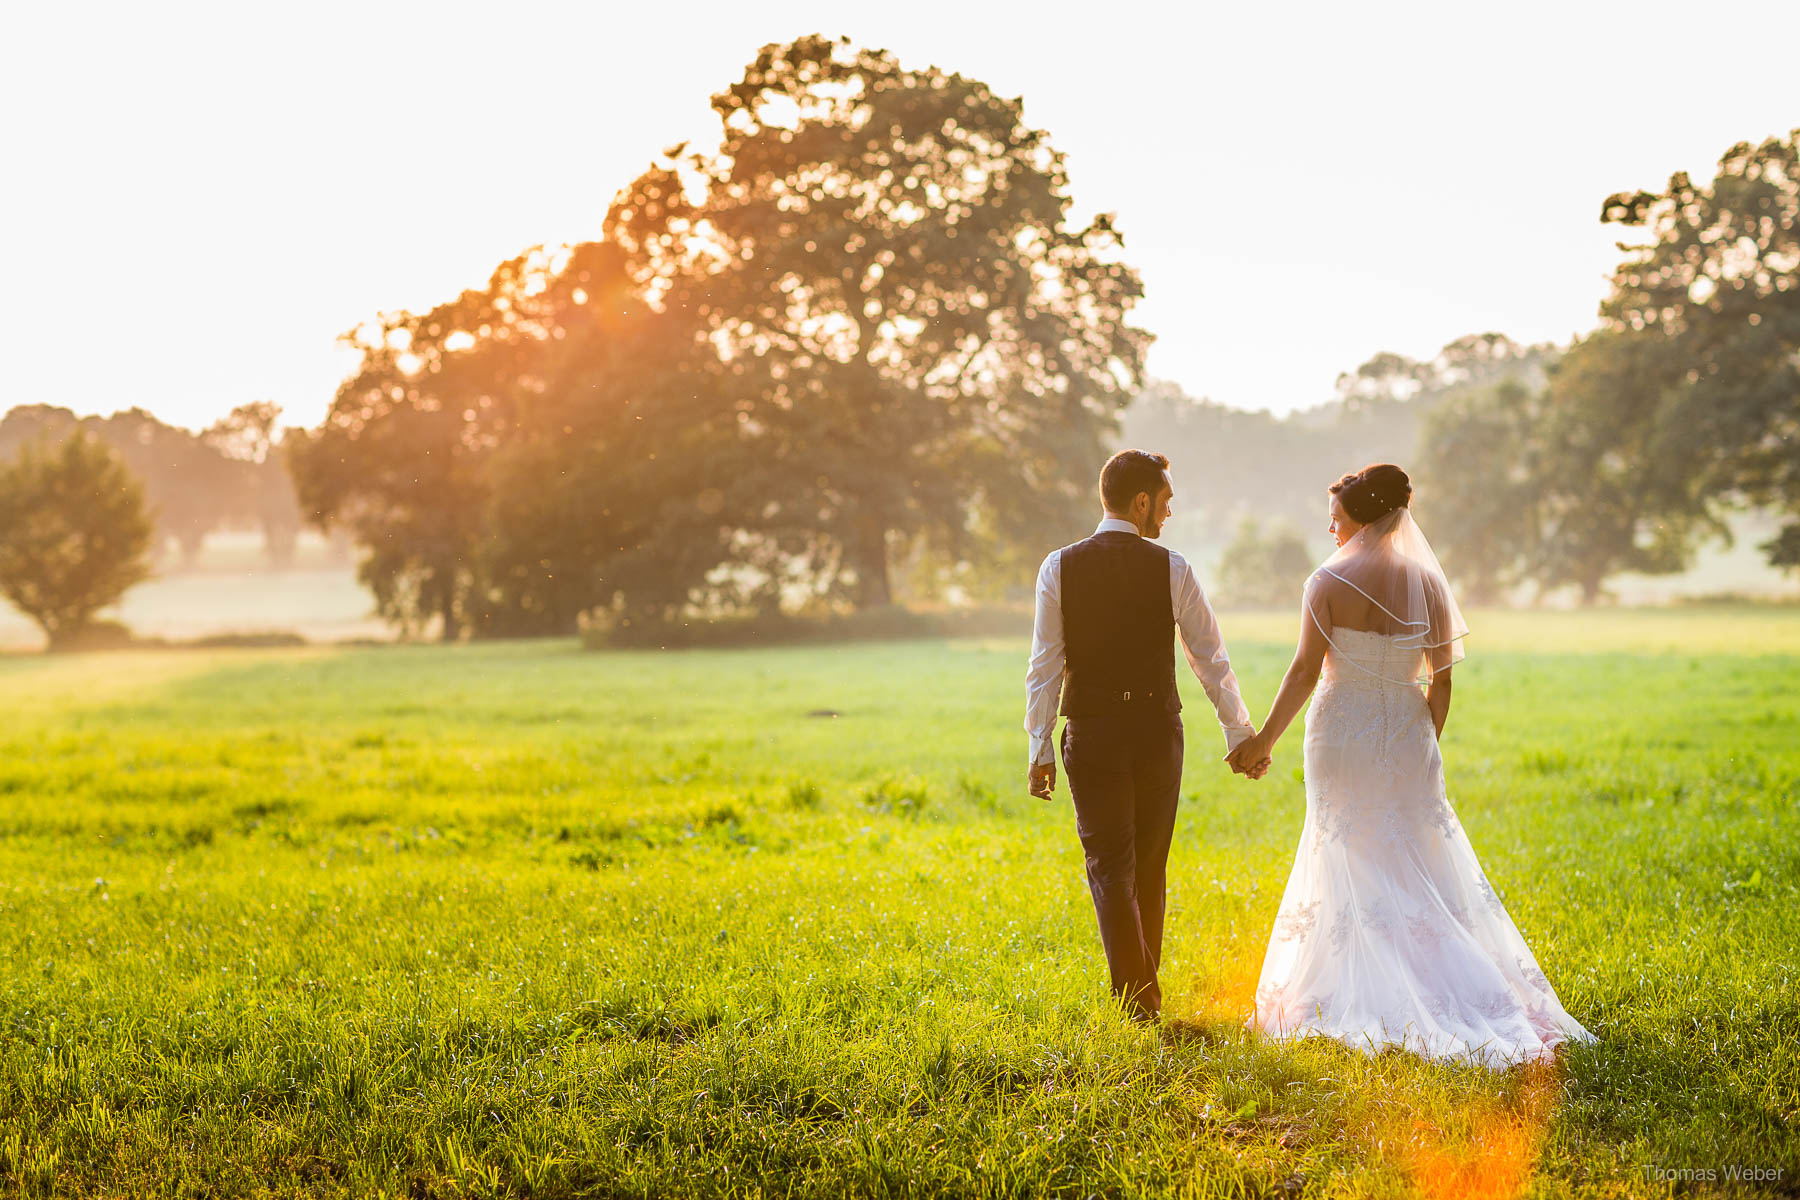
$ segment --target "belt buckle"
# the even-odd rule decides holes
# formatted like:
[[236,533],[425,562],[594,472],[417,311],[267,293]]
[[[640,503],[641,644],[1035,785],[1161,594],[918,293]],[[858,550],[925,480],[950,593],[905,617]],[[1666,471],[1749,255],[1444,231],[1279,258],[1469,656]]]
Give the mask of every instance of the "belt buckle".
[[1131,698],[1131,691],[1124,691],[1121,696],[1122,701],[1129,701]]

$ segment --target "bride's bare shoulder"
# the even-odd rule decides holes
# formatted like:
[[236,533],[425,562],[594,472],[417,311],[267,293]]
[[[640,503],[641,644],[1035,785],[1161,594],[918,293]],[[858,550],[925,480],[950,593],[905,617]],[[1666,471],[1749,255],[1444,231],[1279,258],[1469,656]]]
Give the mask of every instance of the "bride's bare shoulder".
[[1305,592],[1310,597],[1322,599],[1342,591],[1346,586],[1343,580],[1323,566],[1314,571],[1305,584]]
[[1303,608],[1312,614],[1315,620],[1334,623],[1344,602],[1342,598],[1343,581],[1321,566],[1308,578],[1303,588]]

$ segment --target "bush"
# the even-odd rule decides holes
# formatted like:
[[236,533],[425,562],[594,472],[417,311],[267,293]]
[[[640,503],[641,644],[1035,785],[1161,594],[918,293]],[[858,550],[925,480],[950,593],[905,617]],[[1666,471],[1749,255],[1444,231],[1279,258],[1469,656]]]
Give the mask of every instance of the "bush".
[[869,811],[884,814],[917,817],[929,804],[929,789],[924,781],[912,778],[902,779],[889,779],[882,780],[864,793],[861,801]]
[[0,467],[0,593],[45,630],[51,649],[98,648],[91,643],[129,644],[130,635],[120,627],[92,632],[94,614],[121,598],[128,589],[149,576],[148,555],[153,534],[142,485],[117,454],[84,432],[75,432],[56,447],[28,444],[13,463]]
[[588,630],[583,641],[589,649],[711,647],[794,644],[929,637],[989,636],[1030,637],[1034,613],[1026,609],[978,608],[920,612],[897,606],[882,606],[853,612],[814,617],[779,614],[692,620],[670,625],[638,625]]
[[[107,651],[127,649],[150,650],[185,649],[279,648],[311,645],[301,634],[289,631],[222,633],[183,639],[138,635],[122,623],[110,620],[93,620],[77,631],[59,640],[54,648],[60,652]],[[370,641],[371,645],[388,645],[388,642]]]
[[60,652],[83,652],[125,649],[140,644],[127,626],[120,622],[111,620],[91,620],[75,630],[52,641],[52,648]]
[[787,789],[787,802],[790,809],[803,810],[817,810],[822,806],[823,794],[818,784],[810,780],[803,780],[790,783]]
[[1300,533],[1290,524],[1278,521],[1264,531],[1253,518],[1245,517],[1221,558],[1214,601],[1223,608],[1297,609],[1305,583],[1316,565]]
[[958,775],[957,790],[962,799],[984,812],[999,812],[1003,808],[993,785],[977,775],[965,770]]
[[302,646],[309,644],[305,637],[293,631],[265,631],[261,632],[228,632],[196,637],[182,644],[198,648],[272,648]]

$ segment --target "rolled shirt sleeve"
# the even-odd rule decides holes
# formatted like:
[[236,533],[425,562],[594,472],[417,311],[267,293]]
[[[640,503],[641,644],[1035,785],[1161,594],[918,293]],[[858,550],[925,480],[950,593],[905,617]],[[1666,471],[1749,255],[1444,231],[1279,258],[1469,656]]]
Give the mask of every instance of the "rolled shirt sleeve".
[[1029,736],[1028,764],[1032,766],[1054,761],[1053,740],[1065,667],[1065,645],[1063,615],[1060,604],[1060,549],[1046,557],[1037,576],[1033,641],[1027,679],[1027,709],[1024,726]]
[[1252,735],[1254,731],[1226,650],[1218,623],[1190,565],[1183,556],[1171,551],[1171,585],[1176,623],[1183,649],[1190,667],[1200,682],[1217,715],[1226,741],[1228,753]]

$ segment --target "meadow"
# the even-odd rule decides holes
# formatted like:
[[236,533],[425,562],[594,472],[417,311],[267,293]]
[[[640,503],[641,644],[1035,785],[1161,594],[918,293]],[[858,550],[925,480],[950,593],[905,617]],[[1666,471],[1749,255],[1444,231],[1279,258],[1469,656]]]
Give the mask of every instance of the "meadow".
[[[570,641],[0,657],[0,1193],[34,1196],[1239,1196],[1800,1194],[1800,822],[1800,609],[1722,608],[1475,614],[1444,746],[1452,799],[1486,870],[1569,1010],[1600,1036],[1549,1066],[1501,1072],[1251,1037],[1241,1025],[1303,817],[1297,727],[1261,783],[1232,777],[1205,698],[1184,679],[1188,756],[1171,879],[1165,1027],[1132,1027],[1110,1003],[1064,780],[1050,804],[1026,795],[1022,638],[699,651],[585,652]],[[1259,720],[1293,644],[1291,618],[1224,615],[1232,657]]]

